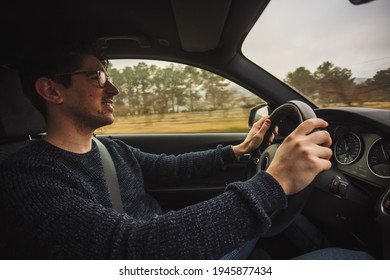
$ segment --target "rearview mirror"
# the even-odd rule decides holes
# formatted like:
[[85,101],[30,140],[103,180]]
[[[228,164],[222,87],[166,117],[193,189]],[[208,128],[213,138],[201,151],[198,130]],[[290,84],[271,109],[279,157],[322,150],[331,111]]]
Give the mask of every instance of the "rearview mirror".
[[249,117],[248,122],[249,127],[252,127],[254,123],[263,117],[263,116],[268,115],[270,114],[268,105],[265,103],[258,105],[255,107],[251,109]]
[[349,0],[352,4],[357,5],[364,4],[375,0]]

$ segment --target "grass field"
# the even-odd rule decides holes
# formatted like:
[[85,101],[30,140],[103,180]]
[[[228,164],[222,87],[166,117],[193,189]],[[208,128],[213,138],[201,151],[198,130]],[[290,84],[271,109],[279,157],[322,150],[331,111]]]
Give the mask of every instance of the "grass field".
[[199,133],[206,132],[247,132],[249,129],[248,122],[249,110],[237,109],[231,109],[233,110],[228,110],[201,112],[191,112],[171,113],[163,115],[154,114],[154,115],[120,117],[116,117],[114,124],[96,130],[96,134],[110,134],[133,133],[188,133],[195,132]]

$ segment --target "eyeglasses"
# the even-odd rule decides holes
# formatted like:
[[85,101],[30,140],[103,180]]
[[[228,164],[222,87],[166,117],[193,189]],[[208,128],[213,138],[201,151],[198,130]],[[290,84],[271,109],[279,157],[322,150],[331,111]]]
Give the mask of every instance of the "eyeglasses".
[[105,88],[108,82],[112,83],[112,78],[105,73],[104,71],[98,70],[93,70],[89,71],[78,71],[69,73],[65,73],[54,75],[55,77],[69,75],[74,75],[83,74],[88,76],[91,75],[96,74],[96,78],[100,87],[103,88]]

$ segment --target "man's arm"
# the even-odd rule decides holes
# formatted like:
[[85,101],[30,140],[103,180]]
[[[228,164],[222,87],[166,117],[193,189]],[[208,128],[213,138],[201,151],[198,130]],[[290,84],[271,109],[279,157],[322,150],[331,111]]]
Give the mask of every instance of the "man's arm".
[[[283,191],[276,181],[266,173],[260,173],[246,182],[237,182],[229,185],[226,192],[212,199],[186,208],[150,218],[134,217],[132,213],[120,214],[112,209],[104,207],[92,196],[77,186],[78,182],[63,172],[48,169],[44,170],[38,168],[28,175],[22,175],[12,184],[13,188],[7,188],[7,207],[1,210],[6,222],[5,227],[12,237],[8,244],[21,258],[98,259],[211,259],[218,258],[269,229],[271,222],[266,212],[286,203]],[[42,181],[40,175],[45,175],[46,179]]]

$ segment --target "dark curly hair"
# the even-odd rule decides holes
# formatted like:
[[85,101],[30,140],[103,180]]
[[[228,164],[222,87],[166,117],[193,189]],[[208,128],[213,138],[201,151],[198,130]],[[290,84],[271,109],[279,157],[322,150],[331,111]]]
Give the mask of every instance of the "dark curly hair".
[[61,83],[66,87],[70,87],[72,81],[71,76],[66,75],[56,76],[63,73],[70,73],[78,69],[82,66],[83,60],[86,55],[93,55],[101,61],[105,68],[108,66],[108,60],[106,59],[104,54],[95,42],[86,42],[58,43],[48,42],[40,46],[36,46],[27,53],[26,52],[19,67],[19,71],[24,93],[32,103],[42,114],[46,119],[46,107],[44,99],[36,92],[35,87],[36,80],[41,77],[48,77],[57,82]]

